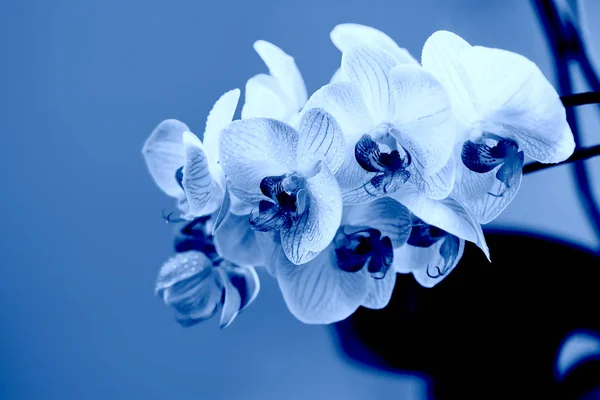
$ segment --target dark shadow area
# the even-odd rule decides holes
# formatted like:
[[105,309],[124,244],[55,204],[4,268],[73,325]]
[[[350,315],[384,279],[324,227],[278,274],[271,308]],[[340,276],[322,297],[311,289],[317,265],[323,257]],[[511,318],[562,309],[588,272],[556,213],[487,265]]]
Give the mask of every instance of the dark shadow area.
[[457,268],[443,281],[432,289],[420,287],[411,275],[399,275],[391,302],[384,310],[359,309],[353,316],[335,325],[342,350],[353,360],[381,369],[422,373],[430,378],[430,399],[544,398],[580,399],[586,392],[588,397],[595,386],[600,384],[600,363],[593,360],[581,364],[559,384],[554,377],[554,364],[557,351],[565,336],[574,329],[588,329],[600,331],[600,289],[600,259],[589,251],[555,239],[516,232],[494,231],[485,233],[494,263],[489,263],[477,247],[469,243]]

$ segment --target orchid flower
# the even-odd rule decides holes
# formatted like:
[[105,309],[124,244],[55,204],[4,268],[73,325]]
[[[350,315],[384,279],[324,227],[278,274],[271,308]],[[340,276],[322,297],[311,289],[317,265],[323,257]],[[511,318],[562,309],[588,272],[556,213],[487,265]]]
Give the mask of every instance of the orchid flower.
[[165,120],[158,125],[144,144],[142,152],[151,175],[158,186],[168,195],[177,199],[179,207],[185,219],[201,216],[208,215],[218,210],[227,200],[227,193],[224,176],[219,163],[219,135],[222,129],[231,122],[237,106],[240,93],[239,89],[234,89],[222,95],[214,105],[207,119],[203,142],[194,134],[190,130],[187,125],[180,121],[172,119]]
[[427,40],[422,51],[422,66],[434,75],[446,87],[451,99],[453,109],[458,118],[466,127],[464,136],[460,141],[462,145],[460,157],[462,166],[459,170],[456,184],[452,195],[470,209],[480,223],[487,223],[497,217],[513,199],[520,186],[525,155],[544,163],[556,163],[566,160],[574,151],[574,142],[571,130],[566,120],[565,110],[556,91],[533,62],[518,54],[503,50],[471,45],[455,34],[445,31],[438,31]]
[[442,199],[451,192],[454,181],[454,165],[449,163],[458,126],[453,116],[449,98],[442,86],[432,75],[420,67],[409,64],[399,64],[393,55],[378,46],[361,44],[351,47],[342,54],[342,69],[350,81],[328,84],[313,94],[307,103],[306,108],[319,107],[330,113],[338,122],[344,133],[347,145],[344,164],[336,176],[342,190],[344,204],[362,204],[395,192],[407,183],[415,186],[429,197],[435,199]]
[[405,245],[395,250],[395,259],[394,266],[397,273],[412,273],[419,284],[425,287],[432,287],[441,281],[455,268],[463,254],[465,241],[469,241],[477,245],[490,261],[490,255],[481,226],[467,208],[455,199],[451,197],[441,200],[432,200],[410,187],[406,187],[392,196],[410,210],[412,214],[412,229],[410,237]]
[[343,162],[344,142],[341,130],[331,115],[320,109],[312,109],[304,113],[297,130],[282,121],[265,118],[257,118],[235,121],[222,131],[220,145],[222,166],[235,196],[255,206],[249,221],[254,229],[263,232],[278,232],[286,256],[295,264],[303,264],[317,256],[332,240],[340,223],[342,211],[342,202],[340,190],[334,176]]
[[212,242],[212,236],[208,234],[207,223],[209,218],[199,217],[184,226],[175,244],[177,254],[164,263],[158,275],[155,292],[166,304],[174,309],[176,321],[186,328],[211,317],[221,308],[221,328],[228,327],[237,315],[254,301],[260,289],[260,282],[253,267],[241,267],[221,257]]
[[307,94],[304,82],[293,58],[276,46],[266,41],[260,40],[254,43],[254,48],[269,69],[270,75],[259,74],[247,80],[245,91],[245,101],[241,115],[242,119],[262,117],[275,119],[289,123],[305,104],[307,100]]
[[345,206],[342,221],[333,241],[316,258],[301,266],[294,265],[284,256],[280,247],[275,250],[275,255],[272,262],[273,274],[277,279],[284,298],[292,314],[302,322],[314,324],[328,324],[345,319],[360,306],[376,309],[384,308],[390,300],[396,279],[396,274],[392,266],[395,258],[394,251],[406,242],[411,230],[410,212],[401,204],[390,198],[382,198],[363,206]]
[[[420,63],[409,53],[407,49],[399,47],[396,42],[387,35],[381,31],[372,27],[353,23],[344,23],[336,26],[330,33],[330,37],[334,45],[343,53],[350,50],[354,46],[361,44],[373,45],[378,46],[392,55],[398,64],[420,65]],[[340,66],[333,76],[330,83],[349,80],[345,75],[342,68]]]

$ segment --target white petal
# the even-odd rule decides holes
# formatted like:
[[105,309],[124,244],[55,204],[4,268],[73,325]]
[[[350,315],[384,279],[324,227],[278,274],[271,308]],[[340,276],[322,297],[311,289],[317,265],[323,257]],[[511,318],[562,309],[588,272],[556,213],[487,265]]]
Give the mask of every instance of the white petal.
[[258,246],[263,257],[263,262],[260,266],[264,267],[271,276],[276,277],[276,266],[282,262],[281,260],[285,259],[285,262],[289,262],[282,249],[280,237],[280,232],[263,232],[255,231],[255,239]]
[[214,273],[213,263],[202,253],[195,251],[190,251],[179,253],[167,261],[161,268],[156,285],[156,294],[160,296],[166,304],[174,308],[176,320],[183,326],[191,326],[214,315],[221,300],[222,294],[222,287]]
[[472,47],[471,45],[459,36],[449,31],[437,31],[428,38],[422,50],[422,63],[423,67],[434,75],[445,87],[451,99],[455,113],[460,120],[467,125],[470,125],[479,118],[472,97],[472,90],[469,79],[459,61],[459,55],[464,51]]
[[332,116],[322,109],[318,108],[312,108],[304,113],[299,127],[298,158],[298,165],[300,169],[312,169],[318,161],[322,161],[328,166],[329,170],[333,173],[337,172],[343,162],[345,149],[343,133],[336,121]]
[[435,226],[455,236],[475,243],[484,253],[490,259],[489,252],[481,226],[474,218],[464,206],[454,199],[448,198],[441,200],[433,200],[428,198],[412,186],[407,185],[391,195],[395,199],[404,205],[414,214],[428,224]]
[[333,43],[342,53],[348,51],[353,47],[362,44],[368,44],[378,46],[390,53],[395,58],[398,63],[406,63],[419,65],[418,61],[405,49],[399,47],[393,39],[381,31],[371,27],[363,25],[351,23],[338,24],[331,32],[330,36]]
[[336,174],[336,179],[338,182],[342,195],[343,204],[348,205],[363,204],[370,203],[379,197],[372,195],[377,192],[370,189],[369,182],[376,174],[365,170],[360,166],[356,160],[355,153],[355,145],[362,135],[360,134],[350,137],[346,136],[346,150],[344,158],[344,162]]
[[392,267],[382,279],[376,279],[370,278],[368,281],[369,285],[367,297],[362,305],[365,307],[372,309],[381,309],[387,306],[392,296],[396,280],[396,273]]
[[258,203],[262,199],[260,196],[256,196],[255,200],[252,202],[248,202],[244,200],[240,199],[240,198],[230,191],[231,205],[230,212],[236,215],[246,215],[250,214],[252,210],[255,206],[254,203]]
[[241,119],[260,118],[271,118],[279,120],[286,121],[293,111],[287,101],[285,96],[276,79],[271,76],[263,74],[258,74],[248,80],[245,87],[245,99],[241,114]]
[[375,127],[375,122],[372,118],[363,98],[359,88],[355,85],[349,82],[339,82],[326,85],[315,92],[310,98],[301,114],[312,108],[320,108],[332,115],[343,131],[344,136],[348,136],[361,135],[370,131]]
[[344,75],[342,68],[341,67],[337,69],[331,78],[329,83],[332,84],[332,83],[343,82],[348,82],[348,78]]
[[298,140],[298,133],[290,126],[282,122],[271,119],[260,118],[245,120],[238,120],[233,122],[221,132],[220,149],[221,153],[220,162],[231,185],[232,193],[244,200],[244,195],[254,199],[254,196],[261,196],[260,187],[261,180],[268,176],[278,176],[290,172],[295,169]]
[[319,252],[326,248],[334,237],[341,222],[342,208],[342,202],[340,190],[334,177],[325,165],[322,165],[320,172],[307,180],[307,188],[309,196],[308,207],[299,220],[294,223],[290,229],[281,230],[281,240],[284,252],[291,262],[298,265],[306,263],[317,256]]
[[398,247],[404,244],[410,235],[412,226],[410,213],[408,209],[397,201],[391,198],[382,198],[365,205],[344,207],[344,213],[341,225],[366,226],[379,230],[383,236],[389,236],[394,247]]
[[443,265],[445,262],[439,251],[443,243],[443,238],[431,246],[426,248],[406,245],[394,250],[394,265],[397,272],[404,273],[412,273],[416,280],[421,286],[429,288],[433,287],[447,277],[456,266],[460,260],[464,252],[464,247],[465,241],[460,239],[458,255],[454,261],[443,274],[438,274],[434,266]]
[[183,168],[183,178],[182,183],[185,193],[188,205],[188,214],[195,216],[200,216],[207,215],[215,211],[219,206],[223,198],[223,191],[220,189],[211,176],[207,158],[203,150],[203,146],[197,136],[187,130],[183,135],[183,141],[186,159]]
[[182,122],[172,119],[168,119],[160,123],[153,131],[145,143],[142,150],[148,168],[151,175],[158,186],[162,190],[168,195],[176,198],[183,196],[183,191],[177,182],[175,176],[178,169],[183,166],[185,160],[182,135],[184,131],[189,131],[188,126]]
[[475,46],[463,52],[460,57],[461,64],[467,70],[473,89],[473,94],[479,107],[483,120],[503,125],[506,129],[501,135],[515,139],[525,154],[541,162],[552,163],[563,161],[570,156],[574,148],[574,143],[571,131],[566,122],[565,109],[556,91],[536,65],[526,58],[518,54],[503,50]]
[[390,71],[398,64],[393,56],[389,53],[376,46],[370,46],[363,45],[354,47],[348,51],[343,53],[342,60],[342,68],[352,83],[356,84],[359,88],[366,104],[372,115],[376,123],[389,122],[396,108],[395,98],[390,87],[389,77]]
[[337,265],[334,248],[330,246],[317,257],[304,265],[295,265],[282,257],[276,269],[276,274],[282,294],[291,313],[302,322],[312,324],[329,324],[345,319],[357,309],[366,298],[369,279],[370,277],[362,271],[355,273],[342,271]]
[[439,200],[446,198],[452,191],[455,185],[456,173],[457,166],[454,158],[452,155],[448,162],[439,172],[432,174],[424,174],[420,169],[413,166],[408,170],[411,172],[411,180],[418,188],[422,192],[428,197],[432,199]]
[[300,72],[293,58],[276,46],[266,41],[260,40],[254,43],[254,47],[269,69],[270,74],[277,80],[283,92],[291,101],[295,111],[299,111],[303,107],[307,100],[307,94],[304,82]]
[[501,165],[486,173],[477,173],[469,170],[465,167],[462,167],[462,173],[453,190],[452,196],[462,203],[471,213],[480,224],[485,224],[490,222],[496,218],[510,203],[516,195],[520,187],[522,179],[522,173],[515,177],[512,185],[508,188],[500,181],[496,177],[496,173],[503,166]]
[[203,140],[204,148],[209,162],[211,166],[219,161],[219,139],[220,133],[232,120],[238,104],[240,93],[240,89],[234,89],[225,93],[216,101],[207,118]]
[[229,190],[225,187],[223,193],[223,199],[218,209],[215,214],[214,221],[212,229],[213,236],[219,230],[227,216],[230,214],[231,206],[231,195]]
[[413,165],[425,175],[431,175],[441,170],[449,160],[460,128],[458,121],[454,118],[448,95],[440,83],[429,73],[422,68],[408,65],[400,65],[391,71],[390,81],[394,90],[396,108],[392,120],[394,127],[391,131],[401,145],[411,153]]
[[240,267],[227,263],[223,263],[216,270],[219,274],[222,280],[225,292],[224,300],[220,324],[220,328],[225,328],[230,325],[238,314],[254,301],[260,290],[260,281],[253,267]]
[[263,256],[259,247],[255,236],[255,232],[250,225],[248,216],[237,216],[231,213],[224,221],[220,228],[213,237],[216,248],[219,254],[225,259],[235,264],[242,266],[255,266],[262,265],[264,261]]

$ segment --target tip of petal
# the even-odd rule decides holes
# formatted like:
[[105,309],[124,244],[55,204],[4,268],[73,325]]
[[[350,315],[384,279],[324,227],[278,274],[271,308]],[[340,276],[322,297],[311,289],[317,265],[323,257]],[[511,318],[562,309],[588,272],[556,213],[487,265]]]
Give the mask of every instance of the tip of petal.
[[183,132],[183,143],[185,147],[193,146],[202,148],[202,144],[200,140],[195,134],[188,130]]
[[285,52],[280,48],[272,43],[264,40],[258,40],[254,42],[253,47],[268,67],[268,60],[272,59],[275,57],[279,58],[282,57],[288,57],[293,58]]

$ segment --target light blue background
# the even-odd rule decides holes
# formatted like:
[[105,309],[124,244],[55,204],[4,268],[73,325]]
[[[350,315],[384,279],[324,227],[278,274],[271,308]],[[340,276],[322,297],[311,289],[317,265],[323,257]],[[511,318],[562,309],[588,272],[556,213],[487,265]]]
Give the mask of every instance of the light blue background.
[[[417,379],[369,370],[345,361],[334,346],[335,338],[327,327],[303,325],[288,314],[275,282],[264,273],[262,291],[256,303],[223,332],[214,321],[186,330],[174,323],[171,313],[152,292],[159,265],[171,254],[171,229],[161,219],[161,210],[173,205],[154,185],[141,158],[141,146],[153,127],[164,118],[180,118],[199,134],[213,102],[226,90],[243,86],[250,76],[266,70],[251,46],[256,39],[270,40],[294,56],[311,93],[327,82],[341,60],[328,34],[337,23],[356,22],[382,29],[418,57],[424,40],[437,29],[453,30],[472,43],[516,51],[534,60],[553,79],[550,54],[528,0],[360,1],[356,0],[258,1],[29,1],[5,0],[0,3],[1,210],[0,329],[0,398],[5,399],[328,399],[425,399],[424,384]],[[525,177],[520,194],[496,223],[560,236],[588,246],[596,244],[576,199],[569,168],[563,167]],[[598,117],[592,109],[584,110],[586,144],[598,143]],[[590,21],[600,16],[600,3],[587,0]],[[592,36],[600,39],[600,27],[592,27]],[[598,172],[599,162],[590,163]]]

